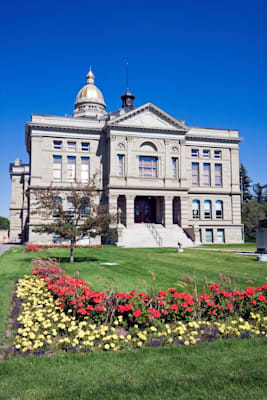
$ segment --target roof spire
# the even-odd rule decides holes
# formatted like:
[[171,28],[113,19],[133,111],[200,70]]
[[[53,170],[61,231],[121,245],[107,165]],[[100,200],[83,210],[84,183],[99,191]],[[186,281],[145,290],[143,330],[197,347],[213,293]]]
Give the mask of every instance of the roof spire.
[[91,67],[91,65],[88,73],[86,77],[87,79],[87,84],[94,84],[94,81],[95,77],[92,71]]
[[122,97],[121,95],[122,103],[122,108],[123,108],[127,111],[129,111],[135,108],[133,103],[135,98],[136,97],[132,95],[129,90],[128,73],[128,62],[126,62],[126,83],[127,85],[126,92]]

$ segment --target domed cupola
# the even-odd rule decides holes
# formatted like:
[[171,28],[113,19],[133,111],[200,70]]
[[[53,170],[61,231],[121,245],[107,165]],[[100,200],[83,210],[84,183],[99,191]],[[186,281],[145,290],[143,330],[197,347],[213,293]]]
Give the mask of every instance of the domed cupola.
[[80,117],[99,118],[103,117],[106,113],[105,111],[106,107],[103,96],[100,90],[95,86],[94,82],[95,78],[90,66],[90,69],[86,77],[87,81],[86,85],[80,90],[77,96],[76,101],[74,105],[75,111],[74,109],[73,116],[76,117]]

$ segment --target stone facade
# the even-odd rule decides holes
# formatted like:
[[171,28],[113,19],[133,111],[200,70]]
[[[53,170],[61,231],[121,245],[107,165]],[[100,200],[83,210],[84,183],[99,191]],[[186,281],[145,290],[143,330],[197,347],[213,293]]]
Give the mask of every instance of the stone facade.
[[[49,243],[53,238],[32,232],[33,227],[40,222],[41,214],[34,213],[34,203],[32,199],[32,189],[52,186],[66,190],[76,182],[86,183],[93,174],[97,176],[97,191],[96,201],[108,204],[110,212],[118,214],[118,225],[122,233],[144,223],[150,227],[146,234],[154,237],[157,243],[161,246],[159,228],[164,227],[163,236],[168,237],[167,233],[172,231],[172,237],[180,239],[179,235],[174,234],[176,227],[190,243],[238,243],[243,242],[243,228],[241,221],[239,173],[239,144],[241,140],[237,130],[191,127],[186,125],[184,121],[175,118],[151,103],[135,108],[133,104],[134,97],[128,90],[122,98],[122,108],[109,114],[105,110],[106,106],[102,94],[94,84],[94,77],[90,69],[87,78],[87,83],[77,96],[73,117],[32,115],[32,121],[26,124],[26,145],[30,160],[30,165],[21,164],[17,161],[9,167],[12,181],[12,197],[10,211],[11,222],[10,236],[37,243]],[[67,195],[61,196],[67,208]],[[127,245],[124,240],[119,238],[119,243]],[[165,245],[171,245],[166,238]]]

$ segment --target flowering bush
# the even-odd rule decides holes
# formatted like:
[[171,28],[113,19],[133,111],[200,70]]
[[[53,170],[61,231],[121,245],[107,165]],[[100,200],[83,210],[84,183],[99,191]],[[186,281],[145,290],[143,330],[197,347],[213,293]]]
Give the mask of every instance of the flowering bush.
[[30,244],[32,245],[28,245],[25,249],[24,252],[38,252],[40,251],[40,247],[39,249],[38,245],[34,244]]
[[220,288],[217,284],[211,285],[207,288],[207,293],[193,295],[186,292],[179,292],[174,287],[165,291],[161,290],[156,296],[150,297],[145,293],[141,292],[137,293],[134,289],[131,293],[111,292],[107,294],[93,291],[84,280],[80,280],[72,276],[64,276],[64,271],[51,264],[51,260],[44,266],[36,265],[31,272],[46,281],[48,290],[58,299],[61,309],[71,309],[73,314],[82,321],[86,315],[93,322],[98,323],[99,321],[112,322],[116,317],[121,316],[127,329],[136,324],[142,327],[153,325],[156,320],[167,323],[178,321],[203,320],[224,320],[236,315],[247,320],[251,312],[265,313],[267,302],[266,298],[267,290],[267,285],[255,288],[247,287],[245,291],[239,291],[235,290],[228,292]]
[[[14,308],[20,310],[14,326],[15,327],[14,342],[12,346],[12,353],[20,355],[35,354],[33,355],[51,354],[57,351],[109,351],[114,351],[139,348],[145,346],[156,346],[177,344],[185,346],[222,339],[246,338],[252,336],[267,336],[267,316],[263,317],[259,313],[251,312],[246,321],[241,317],[232,319],[228,321],[210,321],[204,320],[178,321],[153,325],[141,329],[137,322],[126,330],[124,325],[125,315],[133,312],[134,318],[139,319],[143,310],[134,307],[131,303],[119,304],[120,310],[111,324],[101,323],[93,323],[88,315],[83,315],[83,321],[78,318],[71,307],[62,307],[62,299],[55,298],[54,291],[48,288],[47,273],[41,280],[37,275],[26,276],[18,281],[13,302]],[[127,295],[120,293],[118,297],[128,301],[139,296],[134,293]],[[83,281],[77,281],[75,287],[82,291],[85,287]],[[158,314],[148,310],[152,320],[158,321]],[[173,291],[161,293],[160,298],[165,298],[170,294],[177,293]],[[104,300],[102,294],[97,296],[100,301],[93,307],[102,307],[99,303]],[[191,297],[187,297],[185,302],[192,301]],[[252,291],[247,288],[246,293]],[[181,301],[185,301],[184,294]],[[67,281],[71,286],[72,281]],[[129,296],[134,297],[125,299]]]

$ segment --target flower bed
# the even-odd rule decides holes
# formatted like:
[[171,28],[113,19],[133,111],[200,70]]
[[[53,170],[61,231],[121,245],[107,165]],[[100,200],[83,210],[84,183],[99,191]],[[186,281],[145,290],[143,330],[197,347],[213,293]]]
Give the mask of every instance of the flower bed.
[[63,270],[47,261],[34,266],[31,276],[26,276],[17,283],[16,294],[13,298],[14,308],[19,311],[15,324],[15,337],[13,345],[13,352],[19,354],[40,354],[44,352],[53,353],[59,350],[83,351],[135,349],[139,347],[177,344],[184,345],[196,344],[205,341],[214,341],[221,338],[228,339],[267,335],[266,298],[267,284],[257,288],[247,287],[245,291],[225,291],[217,285],[210,285],[206,293],[193,295],[184,291],[180,292],[173,288],[158,293],[154,296],[134,291],[127,293],[106,293],[93,291],[85,281],[64,274]]
[[[24,252],[38,252],[42,249],[61,248],[70,248],[70,246],[69,244],[59,245],[54,244],[44,245],[30,244],[25,248]],[[103,245],[79,245],[77,244],[73,247],[78,248],[103,248]]]

